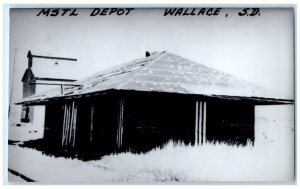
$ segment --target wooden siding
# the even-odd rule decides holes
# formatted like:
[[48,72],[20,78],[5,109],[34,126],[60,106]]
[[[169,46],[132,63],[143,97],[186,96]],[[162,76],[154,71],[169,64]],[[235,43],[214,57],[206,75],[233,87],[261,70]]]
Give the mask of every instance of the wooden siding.
[[51,103],[46,106],[46,110],[45,115],[46,113],[45,119],[44,138],[45,143],[51,148],[56,148],[61,147],[62,138],[63,128],[64,112],[64,108],[63,104],[59,103]]
[[119,104],[118,117],[117,135],[116,141],[118,149],[119,148],[123,147],[122,146],[123,138],[123,132],[124,128],[123,127],[124,111],[124,98],[121,97],[120,100]]
[[64,116],[63,123],[62,128],[63,126],[62,139],[62,146],[69,146],[74,147],[76,138],[75,137],[76,131],[77,113],[77,106],[73,100],[71,103],[68,103],[64,104]]
[[201,145],[206,142],[206,102],[202,101],[196,101],[195,116],[195,144],[199,145],[200,143]]
[[250,141],[254,143],[254,105],[248,103],[229,101],[212,101],[207,103],[207,131],[206,135],[208,141],[213,142],[217,141],[224,142],[240,144],[245,144]]
[[234,101],[188,98],[182,98],[176,95],[162,94],[151,95],[147,93],[133,93],[114,94],[66,101],[54,104],[49,102],[46,109],[45,140],[53,141],[56,144],[59,140],[59,146],[63,148],[72,148],[85,153],[89,152],[96,153],[108,153],[119,151],[130,150],[134,152],[142,152],[161,146],[170,140],[182,142],[186,144],[202,145],[208,142],[222,141],[232,143],[232,142],[244,144],[248,141],[254,141],[254,105],[238,101]]
[[121,135],[120,127],[122,127],[122,122],[120,122],[120,108],[121,106],[119,97],[111,96],[104,96],[101,98],[93,98],[89,103],[94,106],[93,127],[92,135],[93,137],[91,145],[101,151],[106,152],[117,150],[121,145],[121,138],[120,133]]
[[190,99],[182,100],[179,98],[167,95],[149,95],[144,93],[140,94],[129,93],[124,97],[125,101],[124,122],[123,144],[123,148],[138,151],[143,151],[162,145],[170,140],[177,141],[181,141],[185,143],[194,143],[194,128],[195,124],[194,122],[195,118],[194,105],[194,101]]

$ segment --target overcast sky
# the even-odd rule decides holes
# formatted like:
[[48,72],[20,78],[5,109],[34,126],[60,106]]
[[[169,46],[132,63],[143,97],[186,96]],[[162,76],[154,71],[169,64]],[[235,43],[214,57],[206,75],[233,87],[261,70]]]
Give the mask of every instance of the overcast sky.
[[49,17],[43,16],[36,16],[40,9],[15,9],[10,11],[10,82],[14,82],[13,99],[21,99],[22,84],[21,79],[27,66],[27,54],[28,50],[37,55],[46,55],[77,58],[79,62],[71,64],[70,68],[75,74],[78,79],[112,66],[145,56],[145,51],[168,51],[197,62],[223,71],[290,97],[293,97],[294,60],[293,43],[293,9],[260,9],[260,16],[238,16],[236,12],[242,9],[222,9],[218,16],[163,16],[165,9],[135,9],[126,16],[120,16],[114,15],[89,17],[91,9],[77,9],[78,16],[74,17],[66,16]]

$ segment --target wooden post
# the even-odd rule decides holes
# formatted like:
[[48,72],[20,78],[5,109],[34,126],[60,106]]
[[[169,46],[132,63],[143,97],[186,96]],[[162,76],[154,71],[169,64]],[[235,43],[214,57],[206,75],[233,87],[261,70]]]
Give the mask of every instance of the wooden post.
[[64,88],[63,84],[60,84],[61,88],[61,95],[65,94],[64,93]]
[[121,148],[122,144],[123,130],[123,123],[124,107],[124,98],[122,97],[121,96],[119,106],[118,121],[117,132],[117,136],[116,143],[118,148]]

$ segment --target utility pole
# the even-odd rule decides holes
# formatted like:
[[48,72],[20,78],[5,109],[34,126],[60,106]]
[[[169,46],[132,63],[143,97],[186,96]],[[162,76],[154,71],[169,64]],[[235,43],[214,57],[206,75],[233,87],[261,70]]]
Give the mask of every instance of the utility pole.
[[16,47],[14,50],[14,56],[13,65],[13,69],[11,79],[12,79],[11,82],[10,93],[9,106],[8,115],[10,118],[11,114],[10,116],[11,111],[11,107],[12,103],[11,105],[12,100],[13,88],[14,84],[15,70],[16,55],[18,51],[18,50]]

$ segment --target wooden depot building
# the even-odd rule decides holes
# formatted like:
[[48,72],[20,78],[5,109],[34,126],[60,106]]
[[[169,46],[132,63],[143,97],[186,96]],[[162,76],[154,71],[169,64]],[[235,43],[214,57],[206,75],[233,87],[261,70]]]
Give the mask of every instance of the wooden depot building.
[[146,53],[146,57],[140,58],[119,66],[101,72],[81,80],[76,81],[74,86],[66,86],[61,89],[27,97],[17,104],[28,106],[42,105],[46,106],[45,119],[44,140],[55,149],[76,149],[82,151],[108,152],[128,150],[136,151],[147,150],[165,143],[170,140],[194,144],[202,144],[209,142],[221,141],[239,144],[254,143],[255,122],[254,118],[256,105],[292,104],[293,100],[280,97],[269,91],[253,84],[171,53],[165,51],[157,53]]

